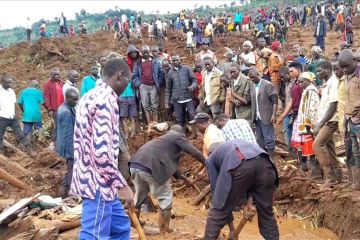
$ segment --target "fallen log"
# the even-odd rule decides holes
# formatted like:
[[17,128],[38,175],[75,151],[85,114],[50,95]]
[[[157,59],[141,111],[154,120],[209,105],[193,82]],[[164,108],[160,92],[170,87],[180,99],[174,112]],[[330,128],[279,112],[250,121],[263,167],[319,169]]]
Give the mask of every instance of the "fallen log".
[[77,219],[73,221],[63,221],[60,223],[56,225],[58,227],[59,231],[59,232],[63,232],[69,230],[79,227],[81,224],[81,220],[79,219]]
[[11,184],[21,189],[26,190],[32,192],[34,192],[34,189],[30,186],[24,182],[13,176],[11,174],[4,170],[0,168],[0,178],[1,178],[5,180]]
[[199,205],[199,204],[210,192],[211,188],[210,187],[210,183],[199,195],[192,203],[191,205],[195,206]]
[[22,157],[29,157],[28,155],[16,147],[11,144],[11,143],[4,139],[3,142],[4,146],[8,148],[14,152],[18,155]]
[[0,165],[2,165],[6,168],[10,170],[16,174],[20,176],[26,176],[31,174],[29,171],[20,165],[18,163],[14,162],[8,158],[1,154],[0,155]]

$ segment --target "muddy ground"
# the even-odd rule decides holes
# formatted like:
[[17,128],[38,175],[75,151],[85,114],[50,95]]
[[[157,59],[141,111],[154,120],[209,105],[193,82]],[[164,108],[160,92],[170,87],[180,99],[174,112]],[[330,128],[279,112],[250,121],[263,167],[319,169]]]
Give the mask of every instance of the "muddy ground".
[[[289,233],[289,237],[284,239],[335,239],[331,233],[320,232],[324,237],[317,235],[306,236],[306,232],[311,232],[312,227],[323,226],[335,232],[342,239],[360,239],[360,194],[352,192],[346,183],[334,187],[331,191],[321,192],[315,182],[310,182],[308,175],[289,165],[297,165],[284,161],[292,159],[287,156],[277,155],[277,160],[281,163],[279,167],[281,185],[275,195],[275,201],[280,229],[282,229],[281,222],[286,222],[288,218],[307,219],[307,231],[299,231],[306,225],[298,227],[289,227],[298,230]],[[54,67],[59,67],[64,79],[68,69],[77,69],[82,77],[86,75],[92,64],[101,56],[105,55],[111,51],[115,51],[122,54],[126,53],[127,43],[113,41],[111,32],[99,32],[93,35],[61,39],[42,40],[34,43],[30,46],[24,43],[16,45],[8,49],[0,49],[0,73],[8,73],[14,76],[16,80],[15,90],[17,94],[28,85],[30,80],[37,79],[42,86],[49,77],[50,69]],[[38,191],[55,197],[58,193],[58,188],[66,169],[65,162],[60,159],[51,151],[46,148],[48,142],[35,141],[38,156],[34,158],[20,157],[13,152],[7,150],[6,155],[13,161],[28,169],[32,174],[24,176],[13,175],[23,180]],[[190,187],[176,193],[175,206],[180,209],[171,225],[176,231],[172,234],[167,235],[164,239],[195,239],[203,233],[205,221],[207,203],[202,202],[199,207],[188,207],[187,203],[197,196],[198,192]],[[312,28],[302,29],[296,27],[290,30],[288,39],[285,45],[286,54],[290,53],[292,43],[299,43],[308,54],[314,41]],[[183,62],[190,65],[193,60],[185,46],[180,33],[175,33],[170,36],[164,47],[170,53],[180,53],[184,58]],[[240,37],[235,34],[231,34],[225,39],[216,39],[214,48],[219,59],[223,59],[224,46],[238,49],[246,37]],[[20,190],[4,181],[0,180],[0,199],[18,199],[30,196],[27,191]],[[181,160],[180,170],[190,178],[193,178],[200,164],[190,157],[185,155]],[[326,55],[329,59],[339,49],[341,33],[329,32],[326,42],[327,47]],[[129,141],[130,152],[133,152],[146,142],[160,135],[159,133],[148,135],[141,131],[136,138]],[[256,231],[255,235],[243,235],[247,239],[260,239],[255,224],[249,224],[249,230],[245,227],[244,234]],[[151,225],[156,226],[155,214],[145,214],[144,219],[149,221],[149,232],[153,231]],[[208,183],[207,177],[203,176],[196,179],[197,188],[204,189]],[[63,239],[75,239],[78,229],[66,232],[61,235]],[[149,44],[156,44],[147,40],[133,39],[132,43],[139,47],[144,43]],[[357,38],[360,34],[355,31],[355,39],[354,50],[358,45]],[[174,189],[182,185],[182,181],[174,181]],[[196,140],[195,145],[201,150],[201,140]],[[15,144],[11,133],[6,138]],[[289,225],[284,223],[284,226],[295,226],[298,222]],[[154,236],[149,239],[160,239]]]

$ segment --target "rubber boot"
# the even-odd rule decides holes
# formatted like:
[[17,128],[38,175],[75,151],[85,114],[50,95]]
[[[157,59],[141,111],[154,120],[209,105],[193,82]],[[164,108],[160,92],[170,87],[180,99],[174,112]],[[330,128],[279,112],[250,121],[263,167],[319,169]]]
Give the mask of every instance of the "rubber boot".
[[351,186],[353,190],[358,191],[360,191],[360,166],[353,166],[352,168],[352,172],[353,182],[352,186]]
[[322,171],[320,166],[318,162],[315,157],[316,156],[311,156],[309,162],[310,162],[310,166],[311,178],[315,180],[321,180],[322,178]]
[[347,166],[348,177],[348,181],[351,185],[353,183],[352,168],[351,166]]
[[324,190],[328,189],[332,186],[334,177],[333,171],[331,167],[329,166],[325,166],[324,168],[323,166],[324,178],[325,182],[319,186],[320,188],[320,190]]
[[171,217],[171,208],[168,208],[170,209],[160,210],[159,215],[159,222],[160,234],[170,233],[174,231],[173,230],[169,228],[170,221]]
[[300,167],[303,172],[308,172],[309,170],[307,166],[307,157],[302,156],[301,161],[301,166]]
[[335,181],[338,183],[342,183],[342,178],[343,180],[342,174],[342,170],[340,166],[335,166],[337,167],[333,167],[333,169],[335,177]]

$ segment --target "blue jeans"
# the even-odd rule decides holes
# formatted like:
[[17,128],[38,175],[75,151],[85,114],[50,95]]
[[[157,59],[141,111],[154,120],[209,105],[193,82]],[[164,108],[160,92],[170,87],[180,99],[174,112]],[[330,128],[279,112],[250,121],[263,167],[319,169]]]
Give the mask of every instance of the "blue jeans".
[[269,151],[270,150],[274,150],[275,148],[275,142],[274,127],[272,124],[268,125],[264,124],[259,118],[255,123],[256,127],[256,138],[259,145],[261,147],[265,150]]
[[325,37],[321,36],[317,36],[316,39],[316,43],[315,45],[320,47],[320,48],[324,50],[325,48]]
[[81,228],[79,239],[82,240],[130,240],[130,222],[128,217],[123,207],[118,198],[112,201],[105,201],[98,191],[96,195],[95,199],[83,199],[82,208]]
[[283,127],[284,134],[285,140],[289,148],[290,148],[290,144],[292,136],[292,130],[294,129],[288,127],[290,119],[291,119],[292,115],[293,114],[287,114],[289,115],[285,117],[283,123],[284,124]]
[[23,132],[26,137],[27,135],[32,133],[33,129],[38,130],[42,128],[42,122],[23,122]]
[[355,164],[356,166],[360,166],[360,123],[354,124],[350,119],[349,124],[349,131],[352,144],[352,148],[353,156],[355,160]]

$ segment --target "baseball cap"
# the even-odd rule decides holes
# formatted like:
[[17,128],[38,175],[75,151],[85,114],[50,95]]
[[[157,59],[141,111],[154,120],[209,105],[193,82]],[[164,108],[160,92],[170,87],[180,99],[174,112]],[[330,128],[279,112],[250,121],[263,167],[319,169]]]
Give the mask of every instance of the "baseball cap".
[[201,112],[201,113],[196,114],[196,115],[193,120],[188,123],[193,124],[203,120],[209,120],[211,117],[206,113]]

